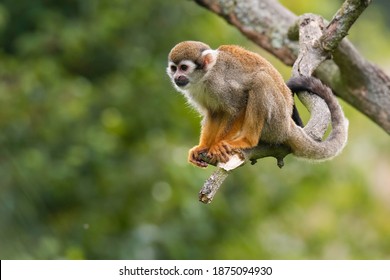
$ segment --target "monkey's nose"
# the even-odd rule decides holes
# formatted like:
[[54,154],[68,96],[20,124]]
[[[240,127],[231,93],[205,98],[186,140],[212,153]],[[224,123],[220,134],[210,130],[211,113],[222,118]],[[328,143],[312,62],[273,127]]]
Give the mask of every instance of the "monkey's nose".
[[188,78],[187,78],[184,76],[180,76],[176,78],[175,77],[175,81],[174,79],[176,85],[180,87],[182,87],[186,86],[189,82]]

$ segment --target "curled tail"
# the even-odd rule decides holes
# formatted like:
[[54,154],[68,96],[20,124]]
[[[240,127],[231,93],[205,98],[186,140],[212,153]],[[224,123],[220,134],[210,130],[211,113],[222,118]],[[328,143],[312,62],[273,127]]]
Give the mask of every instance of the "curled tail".
[[291,136],[288,142],[295,156],[315,160],[325,160],[330,159],[338,155],[342,150],[347,142],[348,132],[348,121],[345,117],[341,107],[332,92],[327,86],[323,85],[321,81],[313,77],[298,76],[290,79],[287,83],[287,85],[293,93],[303,91],[307,91],[317,95],[323,99],[327,105],[331,114],[331,120],[332,130],[329,136],[324,141],[317,141],[315,140],[305,133],[303,129],[295,125],[293,126]]

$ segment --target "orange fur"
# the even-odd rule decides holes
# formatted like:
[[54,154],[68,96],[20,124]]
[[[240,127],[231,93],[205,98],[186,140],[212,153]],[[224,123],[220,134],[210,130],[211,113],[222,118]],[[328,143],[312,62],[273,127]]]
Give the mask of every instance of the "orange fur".
[[[201,154],[206,154],[211,163],[227,162],[233,151],[256,147],[259,140],[272,144],[288,144],[295,155],[311,159],[328,159],[340,152],[345,144],[347,137],[348,124],[339,105],[329,89],[314,78],[305,78],[301,77],[290,80],[288,88],[279,72],[265,59],[259,55],[237,46],[225,45],[213,50],[203,42],[187,41],[178,44],[172,49],[169,55],[169,64],[167,71],[176,89],[184,94],[189,102],[203,115],[202,128],[199,144],[190,150],[188,160],[199,167],[206,167],[207,163],[202,160]],[[332,124],[333,130],[328,141],[323,143],[312,140],[301,127],[296,126],[292,118],[293,106],[293,97],[289,87],[295,90],[309,90],[321,96],[327,102],[332,114]]]

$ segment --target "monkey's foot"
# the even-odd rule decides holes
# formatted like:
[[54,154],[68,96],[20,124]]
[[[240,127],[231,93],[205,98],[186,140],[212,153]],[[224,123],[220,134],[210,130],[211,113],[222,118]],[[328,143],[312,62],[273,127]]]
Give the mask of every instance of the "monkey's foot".
[[226,163],[229,159],[231,155],[233,150],[231,146],[226,142],[225,141],[221,141],[221,142],[215,144],[210,147],[207,154],[207,157],[210,158],[210,163],[215,164],[219,163],[218,162],[222,163]]
[[208,166],[208,163],[203,160],[202,159],[201,154],[206,154],[208,150],[208,148],[200,146],[196,146],[191,149],[190,148],[188,159],[189,162],[199,167],[204,168]]

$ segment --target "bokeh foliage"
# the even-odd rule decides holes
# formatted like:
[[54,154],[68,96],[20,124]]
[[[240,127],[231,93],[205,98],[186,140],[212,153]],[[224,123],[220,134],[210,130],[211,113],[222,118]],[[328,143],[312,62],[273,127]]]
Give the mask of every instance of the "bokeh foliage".
[[[244,166],[229,177],[211,205],[202,205],[197,200],[197,192],[213,169],[201,170],[186,164],[187,149],[196,144],[199,132],[199,118],[173,89],[165,72],[167,54],[174,44],[185,39],[202,40],[215,47],[221,44],[236,43],[261,52],[225,22],[190,1],[156,0],[137,1],[133,0],[5,0],[0,3],[0,259],[229,259],[390,258],[390,152],[388,135],[344,103],[351,124],[350,141],[344,153],[329,163],[313,164],[288,157],[285,168],[279,170],[272,159],[261,160],[256,166]],[[375,48],[375,59],[388,69],[387,37],[381,35],[387,31],[379,9],[374,7],[360,20],[371,33],[351,34],[357,45],[369,44],[367,55]],[[337,7],[339,1],[298,1],[300,5],[293,8],[300,13],[310,9],[321,14],[321,8],[331,14]],[[289,69],[272,60],[287,78]]]

